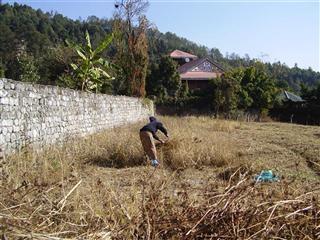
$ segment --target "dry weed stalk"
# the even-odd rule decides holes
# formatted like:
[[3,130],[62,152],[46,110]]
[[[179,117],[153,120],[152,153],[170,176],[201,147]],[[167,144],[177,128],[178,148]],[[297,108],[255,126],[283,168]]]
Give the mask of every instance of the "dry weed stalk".
[[[175,179],[174,173],[170,178],[149,181],[155,172],[141,176],[141,198],[135,203],[140,205],[139,210],[129,213],[128,209],[116,194],[110,190],[108,204],[105,210],[110,211],[109,216],[100,217],[93,211],[86,211],[85,218],[81,223],[77,218],[69,218],[80,210],[72,207],[75,203],[71,200],[62,209],[61,204],[71,195],[67,194],[61,201],[53,200],[48,201],[47,193],[51,191],[48,187],[36,190],[40,195],[34,196],[24,203],[16,204],[22,200],[13,197],[16,195],[6,191],[11,197],[9,202],[1,202],[2,207],[0,213],[3,234],[8,233],[13,238],[54,239],[78,238],[93,239],[103,231],[107,236],[111,236],[115,239],[196,239],[210,238],[215,239],[221,238],[232,239],[256,239],[276,237],[289,238],[294,236],[300,239],[308,238],[315,239],[319,236],[319,222],[320,214],[319,207],[318,190],[300,195],[292,199],[274,201],[268,200],[263,191],[245,176],[240,179],[234,184],[227,184],[223,192],[210,195],[202,193],[202,200],[195,202],[189,198],[190,190],[186,189],[177,197],[168,195],[171,184]],[[33,192],[26,189],[19,191],[25,197]],[[80,181],[70,191],[79,186]],[[257,196],[261,197],[261,201],[257,201]]]
[[[263,239],[275,237],[288,239],[294,237],[298,239],[316,239],[319,235],[320,212],[319,209],[319,190],[309,192],[289,200],[257,202],[256,196],[261,194],[261,190],[244,175],[236,184],[227,186],[223,193],[218,194],[205,199],[200,203],[189,202],[187,192],[179,202],[172,205],[171,201],[164,201],[165,197],[165,193],[160,192],[166,187],[159,188],[158,186],[150,187],[149,195],[144,197],[147,201],[145,208],[148,212],[141,216],[140,223],[141,228],[136,230],[135,236],[144,239]],[[143,227],[148,226],[148,231]]]

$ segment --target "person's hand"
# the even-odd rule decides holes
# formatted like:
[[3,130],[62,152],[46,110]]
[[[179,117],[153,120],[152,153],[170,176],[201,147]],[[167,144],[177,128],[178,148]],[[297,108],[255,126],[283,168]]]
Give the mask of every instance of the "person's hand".
[[169,135],[167,133],[166,137],[169,138]]
[[156,160],[151,160],[151,165],[154,167],[158,167],[160,165],[158,161],[155,159]]

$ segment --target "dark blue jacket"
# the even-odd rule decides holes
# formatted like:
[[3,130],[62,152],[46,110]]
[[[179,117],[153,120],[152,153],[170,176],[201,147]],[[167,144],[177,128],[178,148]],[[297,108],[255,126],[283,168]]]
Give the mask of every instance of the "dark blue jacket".
[[151,132],[153,136],[155,139],[160,141],[159,137],[156,134],[157,130],[159,130],[165,134],[167,137],[167,131],[166,129],[161,122],[157,121],[158,120],[154,117],[151,117],[149,118],[150,122],[151,123],[149,123],[139,130],[142,131],[147,131]]

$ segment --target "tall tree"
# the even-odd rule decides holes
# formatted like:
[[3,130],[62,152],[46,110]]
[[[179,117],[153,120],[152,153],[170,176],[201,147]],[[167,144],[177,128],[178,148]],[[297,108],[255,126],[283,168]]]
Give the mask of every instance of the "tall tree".
[[17,47],[12,53],[14,57],[11,58],[9,63],[6,67],[5,76],[16,80],[27,82],[35,82],[33,83],[39,82],[40,78],[38,66],[38,62],[32,54],[27,52],[25,43],[22,40]]
[[159,66],[159,75],[161,76],[163,85],[167,90],[169,96],[176,98],[178,97],[178,94],[182,84],[181,81],[180,76],[177,70],[177,65],[172,58],[168,56],[165,56],[161,58]]
[[265,67],[262,63],[256,61],[255,65],[247,68],[238,68],[225,73],[221,78],[215,79],[212,81],[213,87],[213,103],[216,113],[221,112],[228,114],[232,113],[234,110],[239,109],[246,111],[251,109],[259,111],[260,116],[267,114],[269,109],[272,108],[275,102],[278,91],[274,79],[267,74]]
[[238,106],[238,102],[239,100],[238,95],[240,90],[239,75],[239,74],[234,73],[230,72],[230,73],[227,72],[226,74],[218,78],[212,80],[211,82],[213,89],[213,97],[212,101],[215,112],[216,117],[220,111],[221,112],[225,113],[227,117],[228,116],[236,110]]
[[278,90],[275,84],[275,80],[267,74],[265,70],[265,66],[262,63],[258,62],[253,66],[245,69],[243,77],[241,81],[242,90],[246,92],[251,97],[252,101],[251,108],[257,109],[261,113],[267,113],[268,109],[272,107],[275,101]]
[[40,80],[40,76],[38,72],[38,68],[33,56],[25,53],[17,57],[17,61],[19,70],[19,75],[17,79],[18,80],[26,82],[32,82],[36,83]]
[[123,0],[115,4],[116,10],[114,15],[115,19],[113,29],[115,36],[116,54],[115,58],[116,65],[120,67],[122,71],[121,80],[127,83],[126,94],[134,96],[141,97],[145,96],[145,81],[147,73],[148,61],[148,46],[146,34],[148,26],[148,21],[144,14],[146,11],[148,6],[148,2],[144,0]]
[[[177,65],[171,57],[167,56],[162,56],[159,65],[155,64],[152,64],[150,70],[150,74],[148,74],[147,83],[147,93],[150,95],[155,95],[162,98],[169,97],[177,98],[179,94],[182,89],[182,85],[181,81],[180,76],[177,70]],[[165,95],[161,94],[165,92]]]

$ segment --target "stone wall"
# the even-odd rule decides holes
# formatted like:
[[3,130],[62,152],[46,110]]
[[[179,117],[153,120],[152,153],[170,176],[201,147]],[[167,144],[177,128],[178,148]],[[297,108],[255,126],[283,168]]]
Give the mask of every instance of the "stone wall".
[[149,115],[153,115],[153,103],[145,100],[123,96],[115,96],[89,93],[51,86],[47,86],[24,83],[6,79],[0,79],[0,147],[3,152],[8,153],[26,146],[42,146],[63,141],[71,137],[88,135],[109,128],[146,119]]

